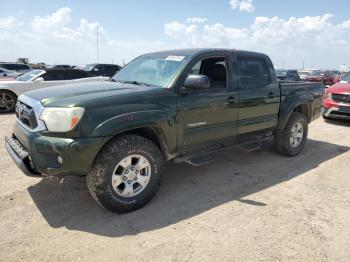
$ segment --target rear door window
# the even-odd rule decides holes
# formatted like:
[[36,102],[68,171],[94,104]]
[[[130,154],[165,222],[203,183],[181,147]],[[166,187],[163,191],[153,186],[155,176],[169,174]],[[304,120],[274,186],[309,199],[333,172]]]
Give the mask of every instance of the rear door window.
[[265,86],[271,83],[268,67],[264,58],[260,57],[246,56],[237,56],[237,63],[238,73],[241,85],[244,88]]
[[66,80],[70,80],[71,78],[69,70],[49,70],[51,71],[47,71],[42,77],[43,77],[45,81],[57,81]]

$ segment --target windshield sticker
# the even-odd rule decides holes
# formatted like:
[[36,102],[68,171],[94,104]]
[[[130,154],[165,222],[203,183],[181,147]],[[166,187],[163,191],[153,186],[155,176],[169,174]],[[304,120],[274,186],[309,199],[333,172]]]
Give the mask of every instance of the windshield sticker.
[[169,56],[164,60],[173,61],[178,61],[178,62],[182,61],[185,57],[186,56]]

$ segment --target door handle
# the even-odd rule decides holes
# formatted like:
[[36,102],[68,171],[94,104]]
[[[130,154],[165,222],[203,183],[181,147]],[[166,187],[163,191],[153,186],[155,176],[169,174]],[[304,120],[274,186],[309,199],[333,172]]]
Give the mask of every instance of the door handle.
[[227,103],[232,104],[234,104],[236,101],[235,97],[229,96],[231,97],[229,97],[226,99]]

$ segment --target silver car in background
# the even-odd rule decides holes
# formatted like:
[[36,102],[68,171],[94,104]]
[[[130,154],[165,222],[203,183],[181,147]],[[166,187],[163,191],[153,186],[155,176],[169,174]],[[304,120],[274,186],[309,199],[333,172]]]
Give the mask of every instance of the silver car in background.
[[21,74],[14,71],[8,70],[4,68],[1,68],[0,66],[0,79],[7,78],[15,78],[19,76]]

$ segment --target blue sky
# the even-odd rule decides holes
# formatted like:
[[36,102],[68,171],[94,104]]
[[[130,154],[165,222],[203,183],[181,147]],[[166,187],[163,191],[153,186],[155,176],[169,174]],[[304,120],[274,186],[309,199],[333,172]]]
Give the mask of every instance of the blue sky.
[[[284,64],[288,67],[300,67],[303,61],[309,67],[338,67],[346,62],[350,65],[349,37],[350,29],[350,2],[343,0],[328,1],[322,0],[317,1],[237,0],[200,1],[194,0],[162,1],[158,0],[100,1],[98,5],[91,1],[12,1],[1,2],[0,17],[0,60],[13,60],[21,56],[28,57],[33,61],[44,61],[48,63],[73,63],[82,64],[96,61],[94,33],[97,23],[101,29],[100,50],[101,60],[108,62],[114,61],[120,63],[123,59],[128,61],[141,53],[161,49],[195,47],[223,47],[253,50],[269,53],[277,66]],[[202,18],[202,22],[191,22],[190,18]],[[242,2],[248,2],[248,8],[241,6]]]

